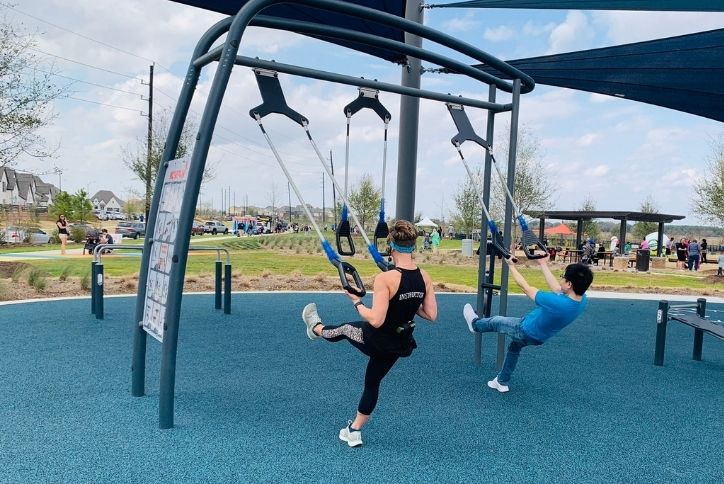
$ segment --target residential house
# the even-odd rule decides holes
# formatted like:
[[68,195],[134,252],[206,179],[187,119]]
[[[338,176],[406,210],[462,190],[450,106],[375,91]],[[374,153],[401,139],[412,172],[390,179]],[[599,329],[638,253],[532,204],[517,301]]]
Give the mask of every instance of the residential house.
[[39,177],[32,174],[19,172],[9,167],[0,167],[0,204],[24,207],[34,206],[47,208],[51,204],[54,197],[59,193],[59,189],[50,183],[46,183]]
[[120,214],[126,202],[123,201],[112,192],[108,190],[101,190],[91,197],[91,203],[92,201],[94,211],[99,214]]

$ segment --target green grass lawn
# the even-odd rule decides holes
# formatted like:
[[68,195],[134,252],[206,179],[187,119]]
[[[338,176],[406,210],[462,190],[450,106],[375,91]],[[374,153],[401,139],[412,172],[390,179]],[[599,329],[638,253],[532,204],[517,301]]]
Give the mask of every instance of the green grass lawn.
[[[317,236],[305,234],[284,234],[275,236],[231,238],[215,236],[192,237],[192,246],[218,247],[229,251],[234,273],[250,276],[266,274],[282,275],[296,272],[310,276],[321,274],[333,275],[337,273],[323,254]],[[677,272],[669,270],[659,272],[639,273],[596,269],[593,287],[626,290],[666,290],[687,289],[695,291],[711,290],[712,286],[702,273]],[[460,240],[443,239],[440,252],[445,258],[441,263],[432,259],[429,252],[416,255],[419,265],[427,271],[436,282],[468,287],[473,292],[477,286],[478,271],[475,258],[463,258],[459,254],[462,244]],[[91,257],[86,258],[48,259],[23,261],[56,277],[62,274],[81,277],[90,272]],[[139,271],[141,258],[133,252],[126,252],[132,256],[102,256],[105,272],[108,276],[136,276]],[[188,259],[187,275],[210,275],[215,271],[216,251],[193,251]],[[354,240],[359,254],[346,259],[355,266],[362,277],[374,276],[379,270],[368,256],[363,239],[357,236]],[[520,270],[533,286],[545,288],[545,282],[539,268],[521,266]],[[0,249],[0,254],[24,251],[59,250],[59,245],[50,244],[46,246],[22,247],[4,247]],[[136,246],[142,244],[142,240],[124,240],[123,246]],[[555,262],[552,267],[554,273],[563,272],[563,265]],[[496,265],[496,283],[500,282],[501,262]],[[510,292],[520,292],[511,279]],[[333,232],[326,235],[332,240]],[[227,259],[222,252],[222,261]]]

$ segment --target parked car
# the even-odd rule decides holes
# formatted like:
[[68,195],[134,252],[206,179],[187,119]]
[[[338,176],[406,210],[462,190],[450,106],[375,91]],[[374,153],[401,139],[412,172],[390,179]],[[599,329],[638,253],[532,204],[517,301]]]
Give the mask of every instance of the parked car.
[[49,243],[50,237],[47,233],[40,229],[32,229],[28,232],[20,227],[10,226],[3,230],[3,235],[2,240],[7,243],[22,243],[28,241],[29,243],[39,245]]
[[82,235],[77,242],[79,242],[89,237],[97,237],[99,233],[99,229],[88,223],[74,223],[68,225],[68,231],[71,238],[78,231],[82,231]]
[[197,235],[204,235],[205,231],[205,225],[200,222],[194,220],[192,226],[191,230],[191,234],[192,236]]
[[229,230],[223,223],[219,221],[214,220],[205,222],[204,227],[205,232],[215,235],[218,233],[228,234]]
[[122,221],[118,223],[115,229],[115,233],[120,234],[124,237],[136,239],[140,237],[145,237],[145,222]]

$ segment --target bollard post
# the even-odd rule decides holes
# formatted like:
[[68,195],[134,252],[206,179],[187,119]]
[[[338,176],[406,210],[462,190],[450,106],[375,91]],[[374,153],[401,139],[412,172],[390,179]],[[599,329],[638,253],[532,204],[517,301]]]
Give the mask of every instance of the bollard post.
[[[703,330],[699,329],[694,329],[694,340],[693,353],[692,358],[696,361],[701,361],[702,357],[703,341]],[[706,298],[697,298],[697,315],[703,319],[705,319],[706,313]]]
[[93,260],[91,263],[91,282],[90,286],[91,300],[91,313],[94,314],[96,313],[96,288],[95,284],[96,272],[96,267],[97,263]]
[[663,366],[668,316],[669,304],[667,300],[661,300],[658,307],[656,319],[657,326],[656,327],[656,337],[655,350],[654,365],[659,366]]
[[224,314],[231,314],[231,281],[232,277],[231,268],[231,263],[225,264],[224,285]]
[[222,281],[222,262],[218,259],[215,264],[215,309],[221,309],[222,305],[222,295],[221,291]]
[[97,285],[96,292],[97,290],[96,299],[96,319],[104,319],[104,268],[102,263],[98,263],[96,266],[96,277],[92,284]]

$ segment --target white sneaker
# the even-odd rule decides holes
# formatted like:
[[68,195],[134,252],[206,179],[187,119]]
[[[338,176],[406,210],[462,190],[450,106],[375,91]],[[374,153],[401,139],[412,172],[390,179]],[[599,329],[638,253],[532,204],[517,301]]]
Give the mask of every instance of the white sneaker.
[[360,447],[363,443],[361,437],[361,430],[352,430],[351,425],[352,421],[348,421],[348,425],[340,430],[339,435],[340,440],[347,442],[349,447]]
[[487,382],[487,386],[492,389],[494,389],[501,393],[504,393],[509,391],[509,387],[498,382],[498,378],[496,377],[492,380]]
[[320,337],[314,333],[313,328],[318,324],[322,324],[321,318],[319,317],[315,303],[310,303],[303,308],[302,317],[305,323],[307,336],[312,340]]
[[468,326],[470,332],[475,333],[473,326],[473,321],[478,320],[478,316],[470,304],[465,304],[463,311],[463,315]]

